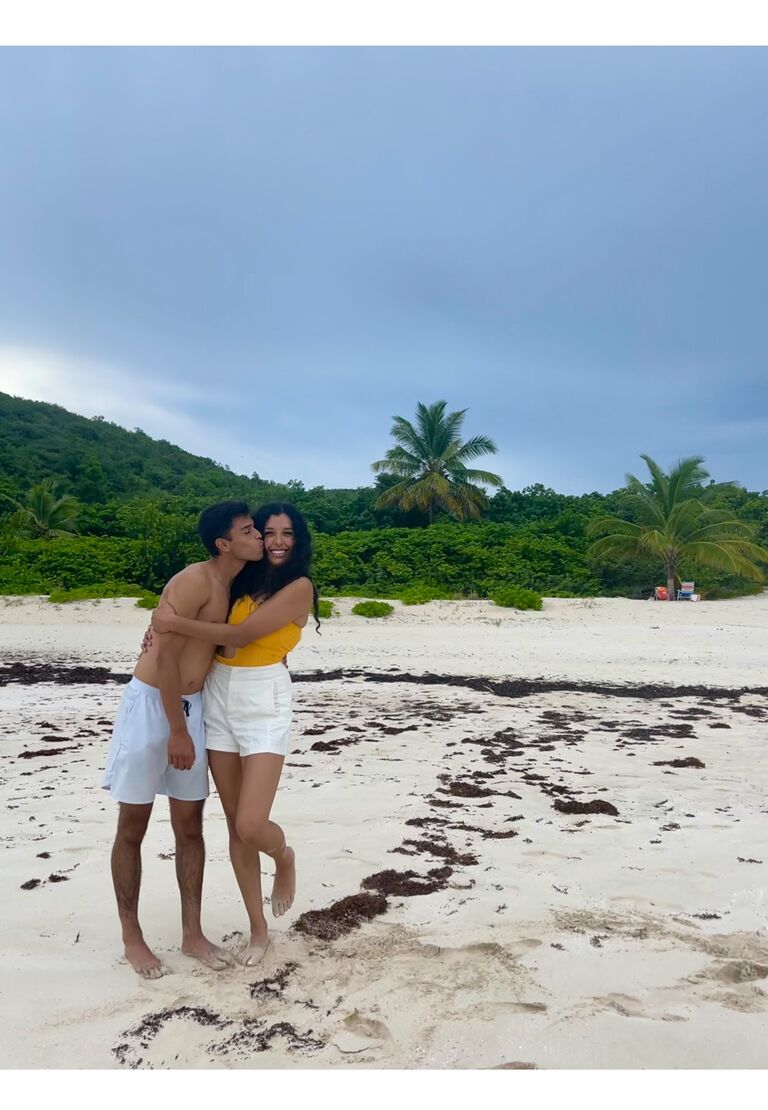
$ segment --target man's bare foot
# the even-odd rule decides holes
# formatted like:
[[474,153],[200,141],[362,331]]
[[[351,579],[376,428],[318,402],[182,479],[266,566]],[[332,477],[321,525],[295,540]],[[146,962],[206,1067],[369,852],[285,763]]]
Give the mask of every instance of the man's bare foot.
[[281,854],[275,858],[276,869],[271,896],[271,903],[273,915],[277,917],[281,916],[290,909],[294,901],[296,881],[295,856],[293,849],[285,845]]
[[237,952],[236,956],[237,962],[244,966],[254,966],[261,962],[269,946],[269,938],[266,929],[262,932],[256,933],[252,933],[248,944],[242,949]]
[[215,945],[202,935],[200,937],[182,941],[182,952],[190,958],[195,958],[208,967],[218,971],[232,965],[234,961],[232,953],[227,949]]
[[124,950],[126,958],[138,975],[146,979],[157,979],[163,976],[163,972],[160,961],[149,948],[142,938],[141,940],[125,942]]

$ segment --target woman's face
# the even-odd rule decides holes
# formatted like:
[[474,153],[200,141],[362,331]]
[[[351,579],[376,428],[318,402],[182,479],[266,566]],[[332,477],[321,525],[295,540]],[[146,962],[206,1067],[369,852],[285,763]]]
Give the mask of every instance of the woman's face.
[[263,530],[263,536],[266,555],[270,565],[277,567],[285,565],[291,557],[295,544],[295,535],[291,518],[286,514],[271,515],[265,523]]

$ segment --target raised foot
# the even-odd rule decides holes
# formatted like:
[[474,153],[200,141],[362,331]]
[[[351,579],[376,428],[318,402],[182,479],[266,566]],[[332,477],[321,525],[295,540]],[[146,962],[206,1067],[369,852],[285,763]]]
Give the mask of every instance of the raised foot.
[[182,951],[186,956],[196,959],[210,969],[219,971],[233,965],[234,957],[229,950],[215,945],[204,937],[182,943]]
[[126,942],[124,948],[126,958],[137,974],[146,979],[157,979],[163,976],[163,971],[160,961],[149,948],[144,940]]
[[294,901],[296,882],[295,854],[292,848],[285,846],[281,855],[276,860],[276,867],[274,881],[270,900],[273,916],[280,917],[290,909]]

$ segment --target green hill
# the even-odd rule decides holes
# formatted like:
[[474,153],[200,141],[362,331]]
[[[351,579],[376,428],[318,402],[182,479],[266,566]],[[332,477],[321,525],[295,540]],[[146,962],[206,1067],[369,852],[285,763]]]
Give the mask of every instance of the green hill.
[[305,488],[299,480],[282,483],[237,474],[210,459],[192,454],[164,440],[155,440],[139,429],[130,431],[102,418],[84,418],[56,405],[19,398],[0,392],[0,517],[14,509],[12,499],[23,500],[29,488],[48,477],[59,478],[63,491],[73,494],[86,509],[80,519],[80,532],[96,534],[122,534],[111,512],[100,511],[101,506],[115,506],[138,499],[158,501],[167,511],[197,514],[206,504],[225,499],[243,499],[254,505],[270,500],[289,500],[300,506],[318,531],[334,533],[351,529],[419,525],[423,514],[373,510],[373,504],[386,480],[358,489]]
[[253,497],[261,483],[234,474],[227,468],[210,459],[196,456],[164,440],[155,440],[139,429],[131,431],[98,417],[91,419],[74,414],[57,405],[31,401],[0,393],[0,473],[9,487],[21,493],[46,477],[55,476],[84,504],[100,503],[119,497],[163,493],[212,500],[227,497]]

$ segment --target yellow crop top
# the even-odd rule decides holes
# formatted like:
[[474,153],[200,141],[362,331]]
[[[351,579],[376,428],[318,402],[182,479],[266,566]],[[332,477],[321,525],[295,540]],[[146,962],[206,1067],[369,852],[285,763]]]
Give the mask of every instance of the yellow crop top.
[[[228,666],[251,667],[267,666],[279,663],[299,643],[301,636],[301,629],[292,622],[283,627],[258,639],[243,647],[236,648],[234,657],[227,658],[219,654],[215,655],[217,662]],[[260,603],[249,597],[243,597],[235,603],[228,617],[228,624],[240,624],[257,609]]]

